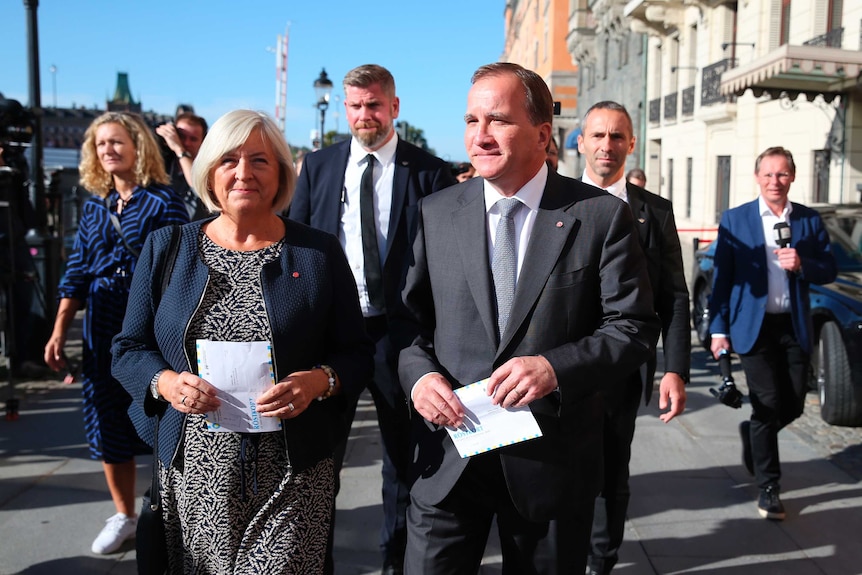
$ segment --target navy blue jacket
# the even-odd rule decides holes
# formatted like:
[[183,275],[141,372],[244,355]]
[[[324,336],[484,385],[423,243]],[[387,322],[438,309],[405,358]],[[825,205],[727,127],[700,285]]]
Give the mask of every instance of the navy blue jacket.
[[[401,304],[400,293],[410,251],[410,242],[416,226],[417,205],[420,199],[432,193],[456,184],[448,163],[399,138],[396,149],[390,215],[386,252],[383,256],[383,272],[384,294],[388,316],[392,316]],[[310,154],[305,159],[298,178],[295,194],[290,207],[289,218],[338,236],[341,227],[342,197],[351,141],[349,139]]]
[[[272,333],[273,363],[277,382],[294,371],[310,369],[317,364],[329,364],[339,376],[343,394],[359,394],[372,375],[374,346],[366,334],[353,278],[340,245],[334,236],[283,218],[285,229],[285,244],[279,260],[266,264],[261,273],[264,300]],[[167,466],[175,456],[185,416],[163,402],[155,400],[148,391],[151,379],[161,369],[195,372],[197,362],[186,354],[184,340],[189,321],[200,304],[209,276],[209,269],[198,256],[198,236],[202,221],[182,226],[180,247],[170,282],[157,308],[153,298],[153,289],[160,290],[162,268],[170,235],[170,227],[151,233],[144,246],[132,282],[129,302],[122,330],[114,339],[112,372],[133,398],[129,414],[141,438],[153,445],[153,414],[164,411],[159,433],[159,458]],[[340,418],[344,397],[338,396],[324,401],[315,401],[300,415],[283,423],[290,461],[295,469],[301,470],[331,455],[333,447],[344,433]]]
[[[759,210],[759,203],[756,199],[726,212],[722,216],[718,234],[714,262],[713,290],[710,299],[709,307],[711,316],[710,332],[729,335],[733,351],[744,355],[751,350],[759,334],[765,314],[768,295],[768,276],[763,225]],[[790,306],[795,336],[803,350],[810,354],[813,347],[813,328],[810,310],[809,283],[824,284],[834,281],[837,270],[828,235],[819,214],[815,210],[793,202],[789,218],[791,237],[790,247],[795,248],[802,263],[801,273],[789,275]]]

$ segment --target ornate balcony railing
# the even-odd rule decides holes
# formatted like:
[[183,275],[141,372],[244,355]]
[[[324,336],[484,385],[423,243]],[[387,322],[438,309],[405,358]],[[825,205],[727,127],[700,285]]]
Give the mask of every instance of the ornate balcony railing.
[[802,45],[840,48],[842,44],[843,34],[844,28],[836,28],[824,34],[811,39],[803,43]]
[[678,100],[678,92],[673,93],[664,96],[664,116],[665,120],[675,120],[677,116]]
[[689,116],[693,115],[694,111],[695,103],[694,105],[695,97],[695,86],[691,86],[682,90],[682,108],[681,112],[683,116]]
[[705,106],[716,103],[727,102],[735,101],[733,96],[723,96],[720,92],[720,82],[722,74],[726,71],[735,67],[735,59],[729,58],[717,62],[704,68],[702,74],[701,105]]
[[648,118],[650,123],[659,123],[661,119],[661,99],[657,98],[649,101],[649,105]]

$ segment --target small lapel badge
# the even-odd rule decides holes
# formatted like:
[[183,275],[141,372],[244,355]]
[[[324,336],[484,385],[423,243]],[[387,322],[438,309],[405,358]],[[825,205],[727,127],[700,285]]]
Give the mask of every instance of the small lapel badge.
[[638,222],[642,224],[645,223],[645,218],[638,218]]
[[300,276],[299,272],[294,271],[292,274],[292,277],[295,278],[299,278]]
[[562,228],[564,225],[562,221],[558,221],[557,223],[556,221],[556,227],[558,228]]

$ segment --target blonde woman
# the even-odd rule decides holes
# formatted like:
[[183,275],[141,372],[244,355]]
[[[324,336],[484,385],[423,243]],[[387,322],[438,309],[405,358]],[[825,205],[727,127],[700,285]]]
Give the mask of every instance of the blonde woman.
[[52,369],[59,370],[67,366],[63,352],[68,329],[77,311],[86,305],[83,335],[83,358],[81,374],[83,387],[83,410],[86,433],[92,457],[102,460],[107,482],[117,513],[109,519],[91,546],[93,553],[106,554],[118,550],[124,541],[134,536],[136,525],[134,456],[151,451],[138,437],[127,415],[131,398],[111,374],[110,341],[120,330],[127,302],[132,275],[145,239],[150,232],[163,226],[189,222],[183,201],[166,185],[168,181],[157,144],[150,130],[138,115],[121,112],[108,112],[95,119],[86,132],[79,169],[81,184],[94,195],[83,206],[74,249],[67,263],[66,272],[58,288],[59,305],[52,334],[45,347],[44,359]]

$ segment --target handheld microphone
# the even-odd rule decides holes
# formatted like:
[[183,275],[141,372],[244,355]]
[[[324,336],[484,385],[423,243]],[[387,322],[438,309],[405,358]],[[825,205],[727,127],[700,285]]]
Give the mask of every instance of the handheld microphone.
[[775,241],[780,248],[785,248],[790,245],[791,237],[791,233],[790,226],[785,222],[779,222],[774,225],[773,232]]

